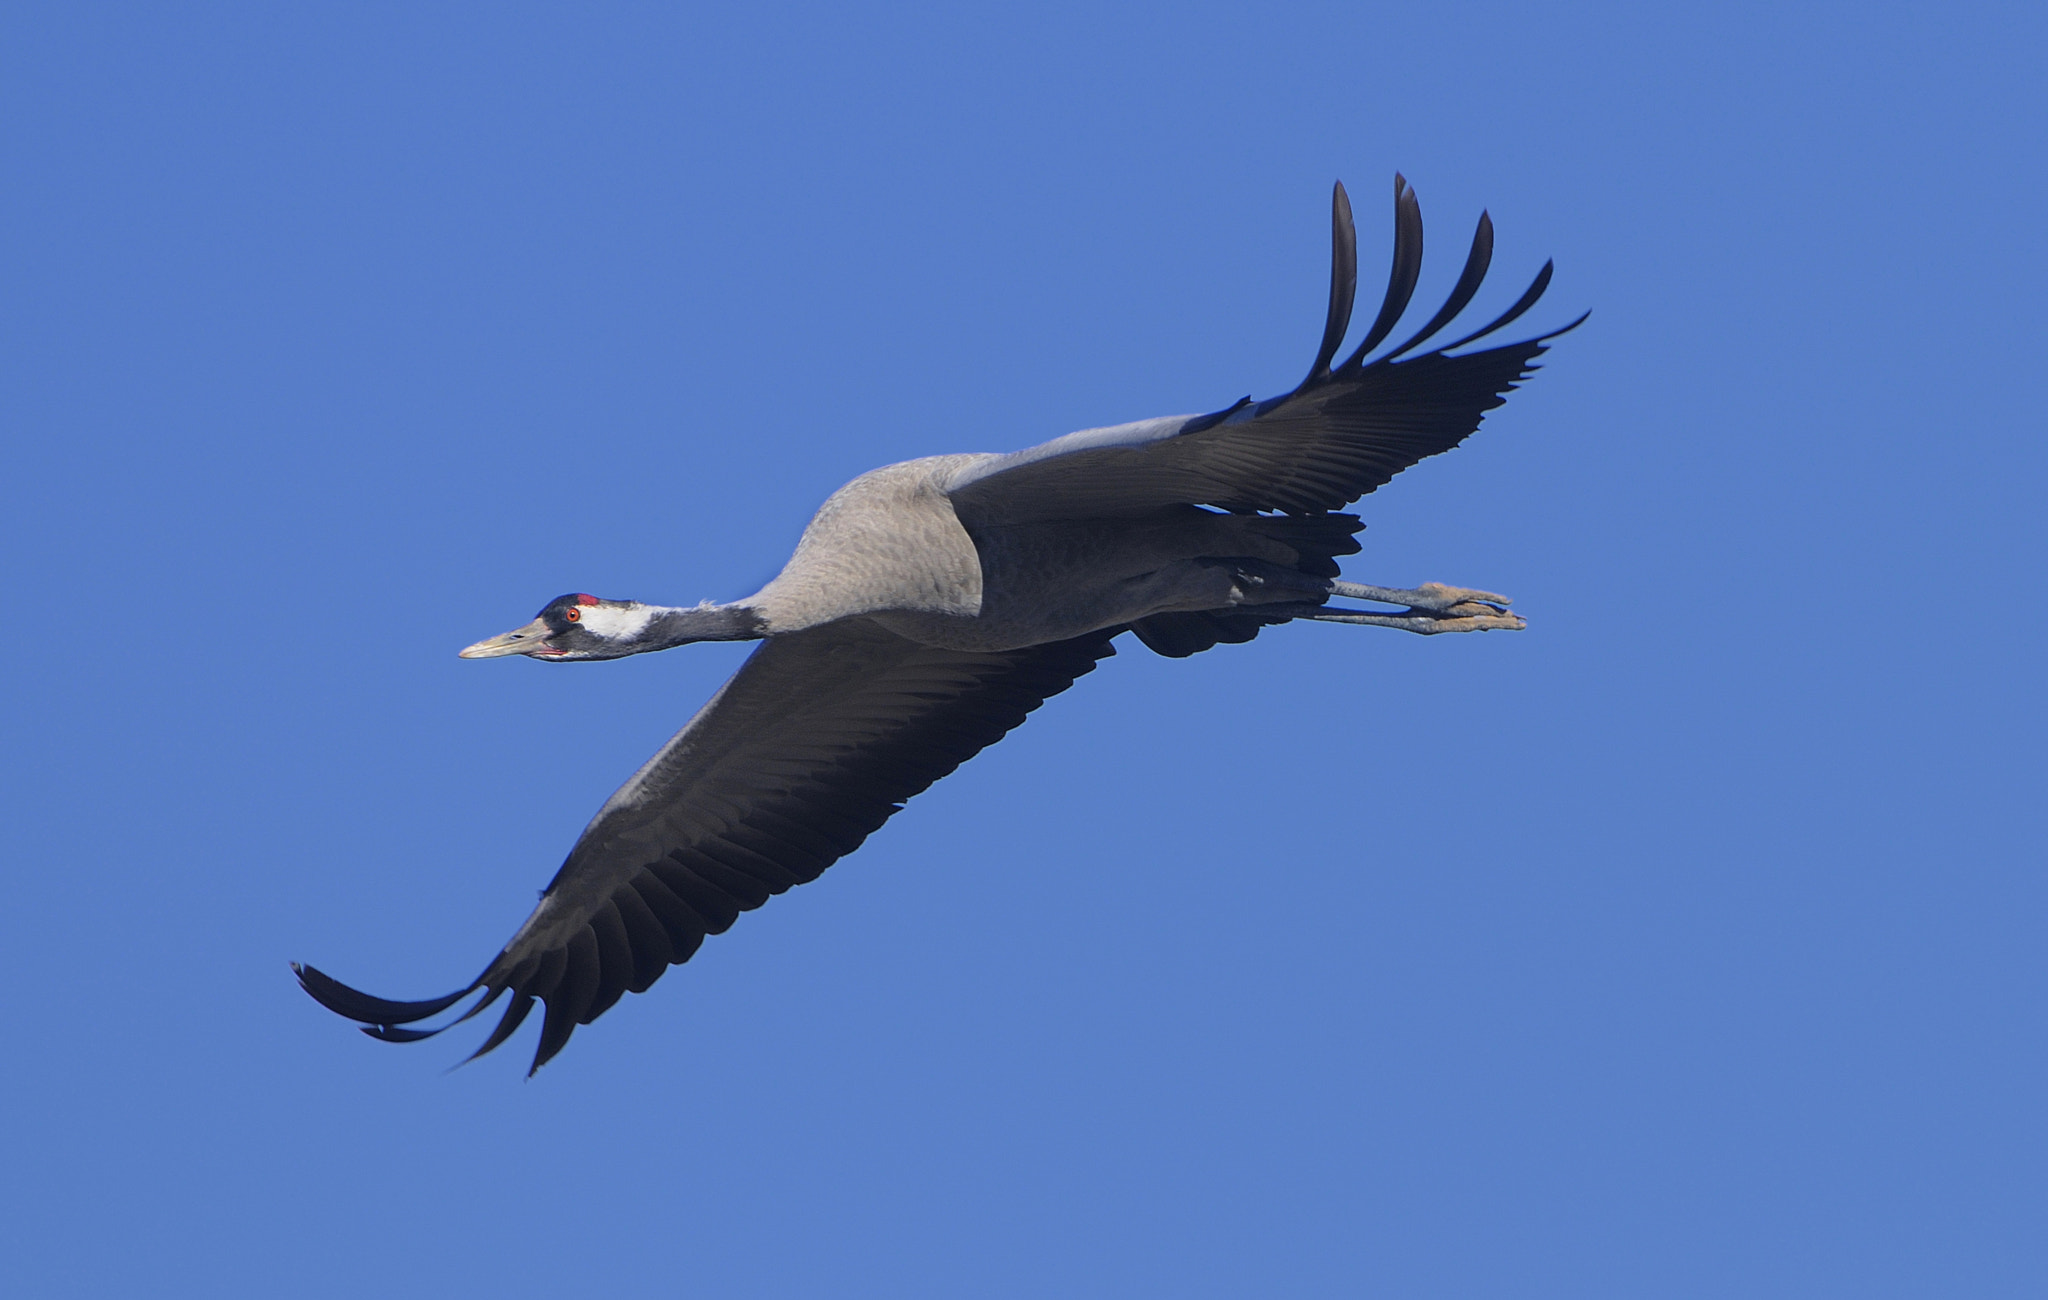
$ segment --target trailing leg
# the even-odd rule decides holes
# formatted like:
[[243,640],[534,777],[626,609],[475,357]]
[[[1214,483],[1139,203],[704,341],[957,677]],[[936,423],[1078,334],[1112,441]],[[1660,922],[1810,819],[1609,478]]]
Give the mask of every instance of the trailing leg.
[[1330,594],[1350,599],[1367,600],[1402,606],[1412,609],[1439,612],[1446,612],[1462,604],[1479,604],[1493,607],[1498,612],[1504,612],[1512,602],[1510,598],[1489,592],[1452,587],[1438,583],[1425,583],[1414,589],[1400,589],[1377,587],[1333,579],[1329,584]]
[[1375,601],[1403,607],[1397,614],[1334,608],[1321,603],[1262,606],[1260,613],[1318,621],[1390,627],[1425,635],[1442,633],[1525,629],[1526,621],[1509,610],[1510,598],[1492,593],[1428,582],[1414,589],[1384,588],[1332,579],[1327,582],[1328,594],[1353,599]]
[[1336,610],[1320,607],[1294,615],[1298,618],[1327,622],[1390,627],[1425,635],[1443,633],[1500,630],[1524,630],[1527,626],[1526,620],[1516,614],[1494,610],[1491,606],[1478,606],[1488,611],[1483,613],[1443,613],[1419,612],[1408,614],[1388,615]]

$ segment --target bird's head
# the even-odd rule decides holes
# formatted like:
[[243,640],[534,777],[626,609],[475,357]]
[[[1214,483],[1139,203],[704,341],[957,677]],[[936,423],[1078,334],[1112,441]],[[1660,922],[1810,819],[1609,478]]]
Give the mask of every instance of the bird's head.
[[644,637],[658,610],[638,602],[605,600],[582,592],[558,597],[546,605],[531,623],[508,633],[486,639],[459,651],[460,657],[473,659],[522,655],[545,661],[574,661],[618,658],[657,646],[647,645]]

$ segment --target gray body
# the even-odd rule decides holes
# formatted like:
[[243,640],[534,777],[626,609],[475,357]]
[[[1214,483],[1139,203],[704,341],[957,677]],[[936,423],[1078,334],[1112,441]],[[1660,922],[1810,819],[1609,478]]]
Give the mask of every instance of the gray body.
[[772,636],[860,616],[921,645],[996,652],[1063,640],[1163,613],[1234,608],[1245,604],[1322,598],[1328,589],[1307,583],[1245,589],[1227,565],[1246,558],[1289,569],[1301,558],[1295,549],[1271,536],[1266,520],[1172,503],[1130,517],[1049,519],[1028,511],[1020,522],[998,506],[970,507],[965,519],[949,492],[956,480],[1003,458],[985,454],[926,457],[868,472],[833,494],[814,517],[782,572],[758,593],[736,603],[757,613]]

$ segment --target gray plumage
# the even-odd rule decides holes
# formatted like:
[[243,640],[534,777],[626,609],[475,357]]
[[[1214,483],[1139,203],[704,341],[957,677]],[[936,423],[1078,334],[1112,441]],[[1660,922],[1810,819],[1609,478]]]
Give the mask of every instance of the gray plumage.
[[[1304,382],[1281,398],[1079,432],[1018,453],[937,456],[886,467],[857,478],[822,505],[781,574],[754,595],[728,604],[673,608],[573,594],[552,601],[530,625],[465,649],[474,658],[520,654],[549,661],[608,659],[704,640],[760,639],[763,644],[680,732],[612,797],[584,831],[529,918],[474,982],[444,998],[400,1003],[360,993],[310,967],[294,966],[309,994],[383,1040],[413,1041],[441,1031],[408,1028],[482,991],[462,1020],[507,996],[506,1012],[475,1056],[499,1046],[540,1002],[546,1007],[534,1070],[626,992],[638,992],[766,898],[817,876],[902,806],[1093,668],[1127,629],[1157,653],[1183,657],[1293,619],[1388,626],[1423,633],[1521,628],[1503,596],[1437,585],[1385,589],[1342,581],[1336,557],[1357,552],[1358,519],[1335,512],[1422,458],[1454,447],[1531,371],[1547,340],[1579,323],[1518,343],[1448,356],[1522,315],[1548,285],[1549,264],[1509,312],[1453,344],[1409,356],[1468,305],[1490,263],[1493,227],[1484,214],[1452,297],[1415,336],[1368,364],[1404,314],[1420,268],[1422,224],[1412,190],[1396,176],[1396,253],[1385,300],[1362,345],[1333,368],[1350,320],[1357,268],[1350,206],[1341,184],[1334,190],[1332,294],[1322,344]],[[1329,606],[1332,597],[1387,603],[1385,612]]]

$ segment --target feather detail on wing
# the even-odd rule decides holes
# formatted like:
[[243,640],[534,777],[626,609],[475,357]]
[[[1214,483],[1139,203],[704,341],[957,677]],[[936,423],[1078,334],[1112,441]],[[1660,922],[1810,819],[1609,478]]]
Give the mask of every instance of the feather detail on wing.
[[972,524],[1141,514],[1171,504],[1210,505],[1234,511],[1318,512],[1340,509],[1422,459],[1454,448],[1533,371],[1549,340],[1579,325],[1585,316],[1542,336],[1455,356],[1449,354],[1507,326],[1533,306],[1549,284],[1553,267],[1547,262],[1523,296],[1495,320],[1453,342],[1410,356],[1455,319],[1474,298],[1490,266],[1494,238],[1490,217],[1482,213],[1463,272],[1445,303],[1417,333],[1369,364],[1364,358],[1391,334],[1408,308],[1422,265],[1422,223],[1414,192],[1398,174],[1395,179],[1395,251],[1386,297],[1363,341],[1342,364],[1331,367],[1350,322],[1356,282],[1355,235],[1348,198],[1340,182],[1333,194],[1333,260],[1329,309],[1323,338],[1307,378],[1293,392],[1260,402],[1245,401],[1208,415],[1167,417],[1072,434],[1011,455],[990,457],[963,470],[948,487],[957,514]]
[[511,998],[503,1017],[474,1056],[501,1045],[539,1002],[546,1008],[533,1070],[559,1052],[577,1025],[590,1023],[627,992],[640,992],[746,911],[819,873],[856,847],[907,801],[1023,721],[1027,714],[1111,654],[1114,628],[1062,642],[1003,652],[965,652],[925,647],[857,618],[766,641],[700,712],[606,804],[583,834],[528,920],[473,984],[452,995],[422,1002],[394,1002],[365,995],[309,967],[297,967],[302,984],[316,1000],[387,1041],[415,1041],[441,1031],[402,1027],[445,1011],[476,990],[486,996],[459,1019],[471,1017],[502,995]]

